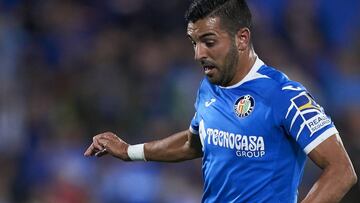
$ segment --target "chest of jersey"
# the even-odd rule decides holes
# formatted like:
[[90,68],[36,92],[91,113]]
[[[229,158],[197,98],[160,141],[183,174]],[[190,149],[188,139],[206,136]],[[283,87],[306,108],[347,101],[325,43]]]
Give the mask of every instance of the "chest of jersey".
[[270,132],[273,124],[272,123],[270,115],[271,108],[269,103],[256,93],[247,91],[245,89],[229,90],[220,88],[214,91],[209,91],[201,97],[198,108],[198,112],[200,119],[199,128],[199,132],[203,147],[205,157],[210,157],[212,156],[221,157],[222,160],[226,159],[243,158],[260,158],[266,156],[267,145],[273,142],[270,138]]

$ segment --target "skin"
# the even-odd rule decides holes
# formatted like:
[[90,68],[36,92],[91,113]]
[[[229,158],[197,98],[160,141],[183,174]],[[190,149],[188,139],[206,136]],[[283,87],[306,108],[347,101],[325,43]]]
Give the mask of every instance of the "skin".
[[324,141],[309,153],[309,157],[314,163],[320,167],[323,171],[319,179],[315,183],[305,198],[301,203],[334,203],[339,202],[343,197],[357,181],[357,177],[350,159],[344,147],[339,135],[332,135],[331,137]]
[[[174,134],[170,136],[160,140],[145,143],[144,148],[145,157],[147,161],[174,162],[189,160],[202,157],[201,143],[198,135],[192,134],[189,130],[185,130]],[[104,155],[109,154],[115,157],[125,161],[130,161],[127,151],[129,144],[124,141],[113,133],[109,132],[104,132],[106,133],[99,134],[93,137],[93,142],[84,153],[85,156],[95,156],[96,153],[99,153],[96,156],[100,157]]]
[[226,86],[230,86],[235,84],[241,80],[250,70],[256,59],[256,55],[250,45],[250,30],[247,28],[242,28],[233,36],[227,32],[224,28],[221,27],[220,19],[216,17],[209,17],[211,18],[200,19],[195,23],[189,22],[187,30],[187,35],[194,47],[194,59],[199,62],[201,66],[211,65],[215,66],[210,74],[206,74],[210,82],[217,85]]
[[[256,56],[250,42],[250,30],[247,28],[242,28],[234,35],[229,34],[221,25],[220,19],[216,17],[208,17],[188,24],[187,34],[194,46],[195,58],[202,66],[210,65],[215,67],[205,74],[211,83],[223,86],[230,86],[235,84],[245,77],[256,60]],[[339,136],[333,135],[319,145],[307,155],[323,170],[323,173],[313,186],[302,203],[322,203],[339,202],[342,198],[356,182],[357,178],[352,164]],[[202,157],[201,143],[198,135],[194,135],[189,130],[185,130],[163,139],[146,143],[144,145],[144,153],[147,161],[176,162]],[[130,145],[116,135],[110,132],[106,132],[93,137],[93,141],[84,154],[86,156],[102,156],[108,154],[125,161],[129,161],[127,150]]]

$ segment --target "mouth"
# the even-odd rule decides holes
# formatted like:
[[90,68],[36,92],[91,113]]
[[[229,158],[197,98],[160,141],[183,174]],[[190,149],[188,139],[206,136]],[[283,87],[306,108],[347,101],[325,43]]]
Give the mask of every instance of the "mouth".
[[216,67],[212,65],[206,65],[204,66],[203,67],[204,71],[206,75],[212,75],[214,71],[214,70]]

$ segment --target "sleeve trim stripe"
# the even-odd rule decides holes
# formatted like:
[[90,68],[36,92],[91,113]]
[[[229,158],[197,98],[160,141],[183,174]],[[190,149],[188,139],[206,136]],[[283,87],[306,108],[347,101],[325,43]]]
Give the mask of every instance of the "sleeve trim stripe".
[[200,133],[196,130],[192,128],[192,126],[189,127],[190,132],[197,135],[198,134]]
[[333,128],[330,128],[325,131],[319,136],[305,147],[304,150],[305,153],[308,154],[315,148],[324,141],[331,136],[338,133],[337,129],[335,127],[331,127]]
[[301,124],[300,129],[299,129],[296,137],[296,141],[298,141],[300,135],[306,124],[305,122]]

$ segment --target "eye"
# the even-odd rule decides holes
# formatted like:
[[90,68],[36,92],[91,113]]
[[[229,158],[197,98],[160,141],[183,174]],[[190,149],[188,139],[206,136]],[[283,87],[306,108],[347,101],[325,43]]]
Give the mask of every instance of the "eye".
[[214,41],[216,40],[207,40],[204,42],[207,47],[209,47],[209,48],[214,46],[216,42]]

